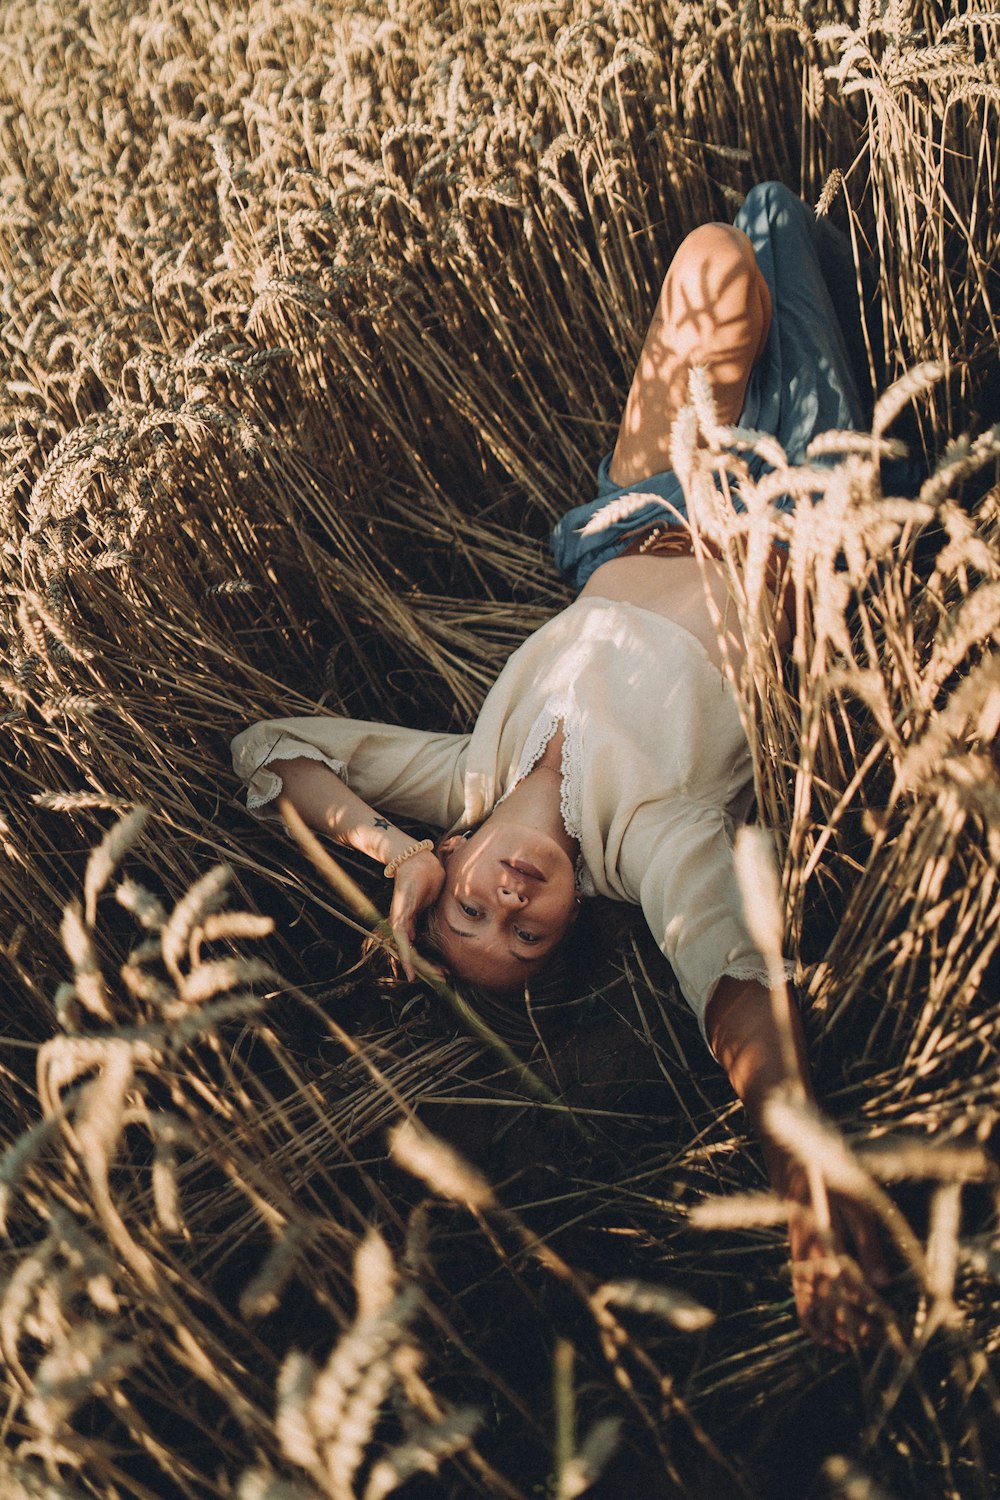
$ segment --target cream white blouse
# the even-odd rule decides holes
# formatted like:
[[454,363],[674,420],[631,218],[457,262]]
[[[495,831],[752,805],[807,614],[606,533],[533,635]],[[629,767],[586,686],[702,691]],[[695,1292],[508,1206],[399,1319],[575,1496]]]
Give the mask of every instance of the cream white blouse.
[[722,975],[766,980],[766,968],[746,929],[732,855],[732,833],[751,780],[751,760],[733,692],[700,643],[681,625],[634,605],[588,595],[577,600],[533,634],[512,654],[489,693],[471,734],[442,734],[325,715],[263,721],[240,733],[233,742],[234,768],[248,784],[248,808],[260,810],[279,793],[281,782],[267,762],[301,756],[323,761],[367,802],[387,812],[450,831],[479,822],[533,767],[559,725],[563,728],[561,808],[566,830],[579,841],[581,890],[638,904],[703,1029],[706,1004]]

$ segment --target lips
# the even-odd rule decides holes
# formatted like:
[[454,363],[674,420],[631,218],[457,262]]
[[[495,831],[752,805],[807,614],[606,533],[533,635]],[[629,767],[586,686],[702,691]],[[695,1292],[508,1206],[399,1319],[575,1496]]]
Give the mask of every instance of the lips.
[[545,877],[541,870],[529,862],[519,858],[501,860],[504,866],[519,876],[545,884]]

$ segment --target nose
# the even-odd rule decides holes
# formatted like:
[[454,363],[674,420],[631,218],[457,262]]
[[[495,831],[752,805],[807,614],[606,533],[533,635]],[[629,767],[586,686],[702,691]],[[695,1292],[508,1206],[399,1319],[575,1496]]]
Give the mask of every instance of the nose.
[[503,906],[519,907],[525,904],[528,899],[525,893],[508,881],[503,881],[498,888],[498,898]]

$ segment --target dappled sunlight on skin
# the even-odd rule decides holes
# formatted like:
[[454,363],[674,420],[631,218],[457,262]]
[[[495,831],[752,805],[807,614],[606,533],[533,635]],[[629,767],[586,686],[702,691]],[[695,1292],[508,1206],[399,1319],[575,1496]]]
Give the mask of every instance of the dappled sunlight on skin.
[[877,1222],[866,1208],[837,1194],[830,1194],[830,1227],[826,1230],[816,1222],[804,1173],[791,1175],[785,1189],[800,1208],[790,1217],[788,1228],[793,1292],[797,1314],[804,1330],[821,1346],[842,1354],[878,1342],[884,1333],[879,1296],[890,1280],[886,1251]]
[[569,854],[554,838],[530,824],[490,817],[469,839],[458,836],[446,840],[441,849],[446,872],[445,885],[430,914],[430,932],[449,973],[458,979],[501,990],[519,989],[543,968],[569,930],[578,911],[574,866]]
[[731,597],[725,567],[709,557],[702,559],[690,556],[667,557],[649,554],[613,558],[596,569],[581,591],[581,597],[595,596],[628,603],[656,613],[680,626],[699,641],[714,664],[722,668],[723,652],[713,614],[705,605],[709,596],[714,602],[716,615],[722,624],[729,660],[737,665],[742,661],[744,650],[737,609]]
[[671,430],[675,417],[688,400],[688,379],[692,366],[703,366],[710,375],[719,422],[735,424],[742,408],[750,371],[764,349],[771,317],[770,294],[755,259],[749,238],[733,226],[714,223],[701,226],[685,238],[668,271],[638,362],[624,410],[609,473],[614,484],[634,484],[670,467]]

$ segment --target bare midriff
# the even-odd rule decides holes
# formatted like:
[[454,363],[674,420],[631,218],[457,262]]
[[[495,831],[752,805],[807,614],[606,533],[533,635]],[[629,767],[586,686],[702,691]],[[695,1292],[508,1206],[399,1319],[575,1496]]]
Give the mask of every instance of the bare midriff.
[[[597,568],[581,591],[581,597],[598,597],[631,604],[658,614],[683,628],[699,641],[717,667],[724,663],[720,635],[727,645],[730,662],[738,667],[745,653],[735,602],[731,595],[723,565],[713,557],[664,556],[649,552],[616,557]],[[779,645],[784,649],[790,638],[790,624],[784,612],[775,611]],[[778,554],[771,572],[776,575],[782,558]]]

